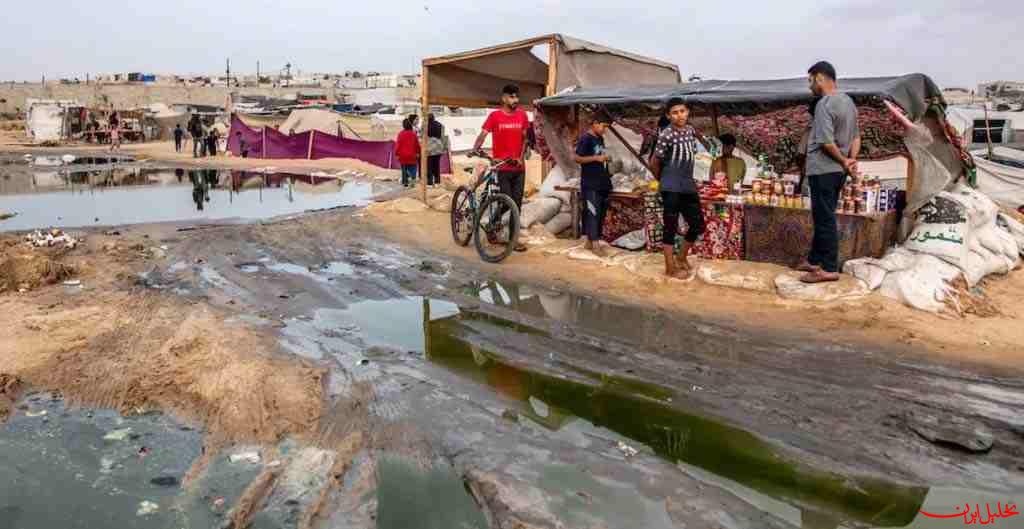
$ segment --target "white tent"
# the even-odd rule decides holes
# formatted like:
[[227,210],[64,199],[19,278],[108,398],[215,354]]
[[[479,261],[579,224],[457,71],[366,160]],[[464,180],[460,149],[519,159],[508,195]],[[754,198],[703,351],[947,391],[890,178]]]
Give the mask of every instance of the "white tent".
[[1001,205],[1016,209],[1024,204],[1024,151],[1020,151],[1003,147],[994,147],[995,158],[1005,160],[1009,163],[1000,163],[986,160],[987,150],[972,151],[977,167],[977,184],[980,191]]
[[26,122],[27,132],[34,143],[40,143],[56,141],[60,141],[64,135],[65,112],[67,108],[80,106],[77,102],[68,100],[42,100],[29,98],[26,102],[28,108]]

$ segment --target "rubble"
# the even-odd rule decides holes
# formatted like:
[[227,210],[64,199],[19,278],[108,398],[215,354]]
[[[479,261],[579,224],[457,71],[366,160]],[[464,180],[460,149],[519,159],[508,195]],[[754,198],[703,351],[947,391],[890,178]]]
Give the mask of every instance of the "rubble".
[[27,242],[34,247],[51,247],[63,244],[65,248],[72,249],[85,240],[83,236],[75,237],[70,235],[57,228],[53,228],[43,231],[37,230],[25,236]]

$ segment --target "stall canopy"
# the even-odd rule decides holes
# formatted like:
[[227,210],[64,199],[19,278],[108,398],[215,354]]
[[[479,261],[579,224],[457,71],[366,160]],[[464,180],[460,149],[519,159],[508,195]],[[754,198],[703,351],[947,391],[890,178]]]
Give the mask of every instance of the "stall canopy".
[[[714,80],[674,85],[583,88],[541,99],[536,104],[544,125],[546,145],[558,164],[573,167],[570,148],[587,120],[587,112],[599,107],[604,108],[623,126],[639,134],[649,137],[656,132],[656,123],[663,111],[663,106],[670,98],[681,98],[691,106],[691,123],[708,134],[730,132],[738,138],[740,147],[748,153],[765,156],[778,171],[798,171],[799,146],[810,125],[809,105],[813,100],[806,78],[779,80],[734,81]],[[863,144],[861,158],[868,160],[882,160],[906,154],[901,130],[883,104],[886,99],[895,102],[915,121],[919,120],[932,102],[944,105],[939,87],[923,73],[896,77],[840,79],[839,89],[852,97],[858,107]]]
[[[457,54],[423,60],[424,96],[430,104],[484,108],[499,106],[502,86],[512,83],[519,85],[523,102],[529,104],[542,97],[573,86],[621,86],[651,85],[677,83],[681,80],[678,67],[669,63],[558,34],[554,34]],[[533,54],[533,47],[549,45],[547,63]]]

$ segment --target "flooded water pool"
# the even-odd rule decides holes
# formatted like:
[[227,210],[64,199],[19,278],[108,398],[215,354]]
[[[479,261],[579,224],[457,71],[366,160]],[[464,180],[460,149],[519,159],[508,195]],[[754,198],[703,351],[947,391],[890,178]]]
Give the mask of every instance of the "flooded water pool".
[[11,218],[0,222],[0,231],[24,230],[49,227],[67,228],[165,222],[236,220],[247,221],[270,218],[312,210],[365,205],[374,193],[374,184],[298,174],[175,168],[150,168],[134,166],[118,166],[95,170],[75,170],[64,167],[22,169],[14,173],[4,172],[0,178],[0,212],[17,214]]

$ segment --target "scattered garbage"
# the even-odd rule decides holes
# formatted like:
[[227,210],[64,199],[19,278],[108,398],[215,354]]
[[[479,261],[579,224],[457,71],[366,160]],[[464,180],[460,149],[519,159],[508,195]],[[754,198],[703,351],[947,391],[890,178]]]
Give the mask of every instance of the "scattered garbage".
[[152,247],[147,250],[147,254],[154,259],[163,259],[166,257],[166,253],[165,248]]
[[48,414],[46,410],[40,410],[38,411],[27,411],[25,414],[26,417],[31,417],[31,418],[44,416]]
[[151,484],[162,487],[173,487],[179,485],[180,481],[176,477],[172,476],[160,476],[150,480]]
[[219,497],[215,499],[214,498],[213,505],[214,509],[217,510],[221,510],[224,506],[226,502],[225,498],[223,497]]
[[108,230],[104,232],[104,235],[109,236],[120,236],[121,232],[117,230]]
[[63,285],[68,286],[81,286],[81,281],[79,280],[69,280],[63,282]]
[[147,516],[153,514],[159,510],[159,505],[153,502],[147,501],[142,501],[139,505],[137,512],[137,516]]
[[67,249],[72,249],[82,242],[82,238],[76,238],[56,228],[52,228],[45,231],[37,230],[25,236],[26,240],[31,246],[38,247],[51,247],[63,244]]
[[626,458],[630,458],[636,456],[639,452],[634,448],[620,441],[616,444],[618,449]]
[[253,464],[259,464],[261,460],[259,453],[255,451],[249,452],[242,452],[228,456],[231,463],[247,462]]
[[104,440],[113,441],[123,441],[127,439],[131,433],[131,428],[121,429],[113,430],[107,433],[103,438]]

